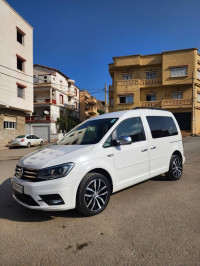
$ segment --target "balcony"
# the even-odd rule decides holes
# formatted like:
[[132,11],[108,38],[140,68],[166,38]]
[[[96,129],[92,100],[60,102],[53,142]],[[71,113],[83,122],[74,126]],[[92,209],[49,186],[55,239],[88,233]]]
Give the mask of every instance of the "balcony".
[[151,87],[160,86],[162,83],[161,79],[157,78],[155,79],[141,79],[140,82],[140,86],[141,88],[146,87]]
[[70,91],[67,91],[66,93],[68,97],[73,97],[74,95],[74,93]]
[[161,108],[161,101],[142,101],[144,102],[140,102],[139,106],[142,107],[146,107],[149,108],[147,107],[154,108]]
[[168,109],[175,108],[192,108],[192,101],[190,98],[189,100],[179,99],[176,100],[174,99],[170,100],[163,100],[162,103],[162,107],[165,108],[170,108]]
[[74,110],[75,109],[75,105],[71,104],[64,104],[64,105],[67,109]]
[[93,105],[97,104],[97,100],[93,97],[92,97],[87,100],[89,104]]
[[56,100],[54,99],[48,99],[40,98],[36,98],[35,100],[34,98],[34,103],[35,105],[44,104],[56,104]]
[[[161,79],[159,78],[155,79],[137,79],[125,80],[121,80],[117,81],[117,86],[131,86],[129,85],[136,86],[140,86],[141,88],[148,87],[153,87],[160,86],[162,83]],[[110,89],[109,90],[110,92]]]
[[192,108],[192,100],[190,99],[185,100],[183,99],[168,99],[170,100],[154,101],[146,101],[140,102],[139,106],[141,107],[152,108],[158,108],[169,109],[186,108]]
[[26,122],[37,122],[35,123],[40,122],[48,122],[55,121],[56,119],[55,117],[48,115],[35,115],[33,116],[26,116],[25,119],[26,117]]

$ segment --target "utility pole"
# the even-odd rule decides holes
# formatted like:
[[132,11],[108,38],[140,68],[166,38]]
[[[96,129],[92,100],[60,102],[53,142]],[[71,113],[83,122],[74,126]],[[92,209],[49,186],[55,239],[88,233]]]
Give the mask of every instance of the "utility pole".
[[192,134],[195,135],[196,133],[196,121],[195,106],[195,84],[194,79],[195,81],[194,74],[192,71]]
[[105,85],[105,113],[108,113],[108,109],[107,100],[107,82]]

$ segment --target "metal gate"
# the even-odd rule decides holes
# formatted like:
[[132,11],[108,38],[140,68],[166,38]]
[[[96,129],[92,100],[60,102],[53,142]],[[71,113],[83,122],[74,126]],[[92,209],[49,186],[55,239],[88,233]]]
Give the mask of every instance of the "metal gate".
[[33,134],[39,137],[40,137],[45,141],[49,141],[49,126],[33,126]]

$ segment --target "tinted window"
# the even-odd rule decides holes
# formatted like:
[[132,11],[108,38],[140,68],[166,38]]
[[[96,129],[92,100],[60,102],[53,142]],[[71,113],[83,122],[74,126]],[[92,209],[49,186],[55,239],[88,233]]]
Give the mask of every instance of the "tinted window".
[[130,118],[123,121],[118,125],[114,133],[113,134],[114,138],[117,138],[121,136],[130,136],[133,142],[141,141],[146,139],[145,136],[143,126],[140,118],[138,117],[134,117],[136,118]]
[[24,135],[20,135],[15,138],[24,138],[26,136]]
[[160,138],[170,136],[177,135],[178,133],[176,126],[172,117],[156,116],[147,116],[147,119],[151,132],[153,138]]

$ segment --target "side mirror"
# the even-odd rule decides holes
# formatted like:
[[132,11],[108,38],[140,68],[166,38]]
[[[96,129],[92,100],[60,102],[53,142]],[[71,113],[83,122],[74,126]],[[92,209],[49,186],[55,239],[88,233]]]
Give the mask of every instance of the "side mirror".
[[118,146],[121,145],[127,145],[132,143],[132,140],[130,136],[121,136],[116,139],[116,143]]

